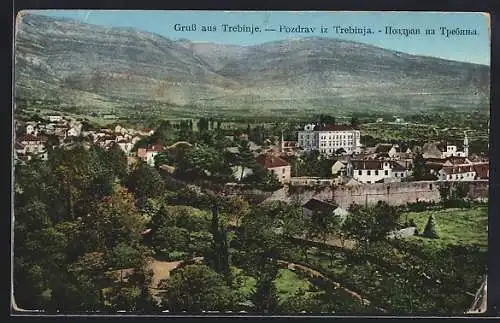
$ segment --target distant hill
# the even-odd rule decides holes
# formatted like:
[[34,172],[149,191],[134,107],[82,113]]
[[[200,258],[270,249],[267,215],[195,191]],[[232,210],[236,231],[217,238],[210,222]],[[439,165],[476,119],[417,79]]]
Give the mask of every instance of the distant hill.
[[309,38],[271,42],[253,46],[224,45],[183,40],[173,41],[158,35],[130,28],[111,28],[87,24],[72,20],[25,14],[20,20],[16,38],[16,97],[23,99],[48,100],[56,99],[66,105],[96,108],[120,107],[153,103],[176,107],[176,111],[193,113],[193,107],[198,107],[199,114],[229,111],[234,114],[275,115],[282,112],[289,115],[317,112],[343,113],[353,111],[383,111],[402,115],[419,111],[430,111],[436,109],[452,109],[458,112],[479,109],[487,112],[489,108],[489,66],[411,55],[360,43],[327,38]]

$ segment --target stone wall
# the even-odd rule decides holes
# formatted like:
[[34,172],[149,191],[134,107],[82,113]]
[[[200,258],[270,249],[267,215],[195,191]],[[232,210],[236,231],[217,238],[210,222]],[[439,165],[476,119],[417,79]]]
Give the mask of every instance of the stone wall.
[[467,197],[471,199],[487,199],[488,195],[488,180],[481,181],[459,182],[426,181],[410,182],[380,183],[380,184],[361,185],[349,187],[338,187],[332,190],[332,199],[340,206],[344,208],[349,207],[351,203],[372,205],[380,201],[384,201],[391,205],[400,205],[408,203],[414,203],[419,201],[426,202],[439,202],[441,198],[440,188],[449,183],[452,190],[455,185],[466,185],[468,192]]
[[[436,181],[400,182],[369,184],[363,184],[349,187],[343,186],[319,186],[313,187],[305,185],[303,186],[285,186],[281,189],[271,193],[259,192],[266,201],[287,201],[285,202],[298,201],[303,204],[312,198],[327,201],[332,201],[341,207],[346,209],[353,203],[363,205],[370,205],[375,204],[379,201],[384,201],[391,205],[403,205],[408,203],[423,202],[440,202],[442,197],[440,190],[449,186],[452,189],[459,185],[465,185],[467,192],[467,198],[475,200],[487,200],[489,193],[489,185],[488,180],[478,180],[476,181],[462,181],[458,182]],[[233,194],[247,194],[250,192],[239,191],[236,186],[231,189]]]

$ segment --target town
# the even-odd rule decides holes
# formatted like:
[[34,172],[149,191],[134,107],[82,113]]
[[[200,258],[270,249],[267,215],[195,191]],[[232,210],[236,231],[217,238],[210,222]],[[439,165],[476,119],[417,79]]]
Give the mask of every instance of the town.
[[[340,313],[464,313],[483,296],[486,253],[489,158],[485,151],[470,152],[469,133],[463,132],[462,142],[427,141],[420,146],[385,142],[363,145],[363,125],[355,118],[342,124],[329,115],[314,116],[311,121],[270,128],[262,124],[242,125],[210,118],[163,120],[153,129],[120,124],[115,119],[100,125],[85,118],[59,114],[32,114],[17,118],[14,155],[17,222],[38,211],[66,239],[90,239],[86,245],[100,246],[97,253],[85,252],[75,265],[86,267],[96,260],[108,263],[108,270],[98,265],[100,274],[77,274],[93,281],[91,291],[99,291],[91,306],[104,309],[129,310],[138,306],[143,311],[196,311],[215,303],[213,309],[221,311],[297,313],[322,311]],[[187,305],[181,300],[193,297],[185,285],[201,277],[212,277],[203,294],[221,287],[221,297]],[[45,308],[78,307],[72,300],[59,298],[50,283],[38,297]],[[34,306],[31,285],[24,282],[18,302]],[[458,264],[453,261],[465,261],[465,268],[457,272],[441,270]],[[148,289],[141,289],[131,277],[141,273]],[[124,289],[138,290],[132,300],[122,300]],[[456,298],[441,297],[442,292],[434,293],[428,286],[445,290]],[[65,252],[52,244],[50,248],[50,258]],[[79,227],[78,233],[70,234],[62,224]],[[22,276],[32,277],[31,267],[21,267]],[[402,125],[405,121],[396,117],[390,124]],[[464,274],[468,277],[461,286],[455,283]],[[382,118],[373,117],[375,126],[383,123]],[[68,281],[60,288],[64,290],[73,284]],[[185,270],[182,278],[174,273]],[[185,290],[186,294],[178,295],[176,290]],[[42,296],[50,290],[53,297]],[[107,229],[107,220],[115,224]],[[41,255],[27,252],[37,259]]]
[[[241,141],[246,142],[256,161],[275,176],[281,184],[302,185],[328,184],[335,185],[355,185],[425,180],[448,181],[464,181],[487,180],[489,176],[489,159],[486,152],[470,155],[467,134],[464,130],[463,143],[457,144],[429,142],[421,146],[407,147],[404,151],[399,145],[381,142],[372,147],[365,147],[360,142],[361,134],[358,126],[329,124],[307,124],[297,132],[295,141],[285,141],[282,133],[265,139],[266,145],[260,145],[248,140],[248,134],[244,133],[224,137],[228,144],[224,149],[229,152],[237,152]],[[95,145],[107,150],[116,144],[127,156],[129,165],[136,163],[139,159],[151,166],[166,170],[169,165],[157,163],[155,156],[170,149],[160,142],[144,145],[137,145],[154,135],[155,130],[126,128],[119,125],[97,129],[85,129],[82,122],[69,117],[58,115],[49,115],[42,120],[30,121],[16,124],[15,159],[17,164],[36,158],[47,160],[48,150],[56,148],[71,149],[77,142],[84,143],[88,147]],[[298,171],[298,163],[308,159],[304,155],[316,153],[316,158],[328,161],[316,172],[325,176],[294,176]],[[248,168],[243,169],[237,165],[232,167],[235,183],[252,174],[252,169]],[[190,146],[196,143],[188,143],[189,138],[180,138],[179,142],[173,143],[171,149],[181,142]],[[421,158],[421,165],[413,165],[417,156]],[[172,123],[172,127],[179,128],[179,124]]]
[[[11,313],[53,315],[107,314],[158,315],[267,315],[459,316],[486,313],[488,272],[488,220],[490,208],[490,55],[489,22],[482,13],[470,13],[468,31],[438,27],[455,25],[457,17],[448,13],[402,14],[395,12],[248,12],[132,11],[21,10],[15,18],[15,80],[12,132],[12,276]],[[437,46],[436,37],[406,37],[442,34],[447,46]],[[424,21],[435,21],[439,24],[422,26]]]

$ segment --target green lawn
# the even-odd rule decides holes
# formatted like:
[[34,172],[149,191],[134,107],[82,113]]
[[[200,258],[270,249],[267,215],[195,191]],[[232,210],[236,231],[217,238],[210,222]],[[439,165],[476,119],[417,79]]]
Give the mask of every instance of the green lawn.
[[301,289],[307,291],[310,289],[311,285],[308,281],[300,277],[292,271],[288,269],[280,269],[276,281],[276,285],[278,292],[278,297],[281,302],[291,295],[292,295]]
[[[278,297],[281,303],[288,297],[292,295],[300,289],[306,291],[310,290],[311,285],[308,280],[301,278],[295,273],[288,269],[280,269],[277,278],[275,282],[278,292]],[[255,289],[257,279],[255,278],[244,274],[241,269],[233,268],[233,275],[237,276],[237,279],[241,281],[241,286],[239,289],[240,293],[246,298],[250,298],[252,294]]]
[[483,249],[487,249],[488,237],[487,227],[488,219],[488,207],[477,207],[468,209],[448,209],[420,212],[410,212],[403,215],[407,215],[408,220],[413,219],[417,226],[420,233],[422,233],[430,215],[433,215],[439,239],[429,239],[418,236],[413,236],[408,239],[415,240],[436,248],[443,247],[447,245],[475,245]]

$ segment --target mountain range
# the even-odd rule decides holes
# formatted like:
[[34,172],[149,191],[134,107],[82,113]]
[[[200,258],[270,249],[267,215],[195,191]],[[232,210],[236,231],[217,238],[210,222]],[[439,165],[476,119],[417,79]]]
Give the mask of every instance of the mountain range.
[[16,99],[56,101],[62,107],[79,107],[89,110],[115,109],[125,111],[131,107],[147,110],[149,106],[164,107],[163,114],[197,114],[276,115],[280,113],[290,116],[315,112],[339,113],[360,112],[386,112],[403,115],[410,113],[447,109],[459,112],[478,110],[488,112],[490,79],[489,66],[407,54],[362,43],[328,38],[311,37],[270,42],[249,46],[230,45],[169,39],[159,35],[131,28],[97,26],[73,20],[25,13],[17,22],[15,41],[15,81]]

